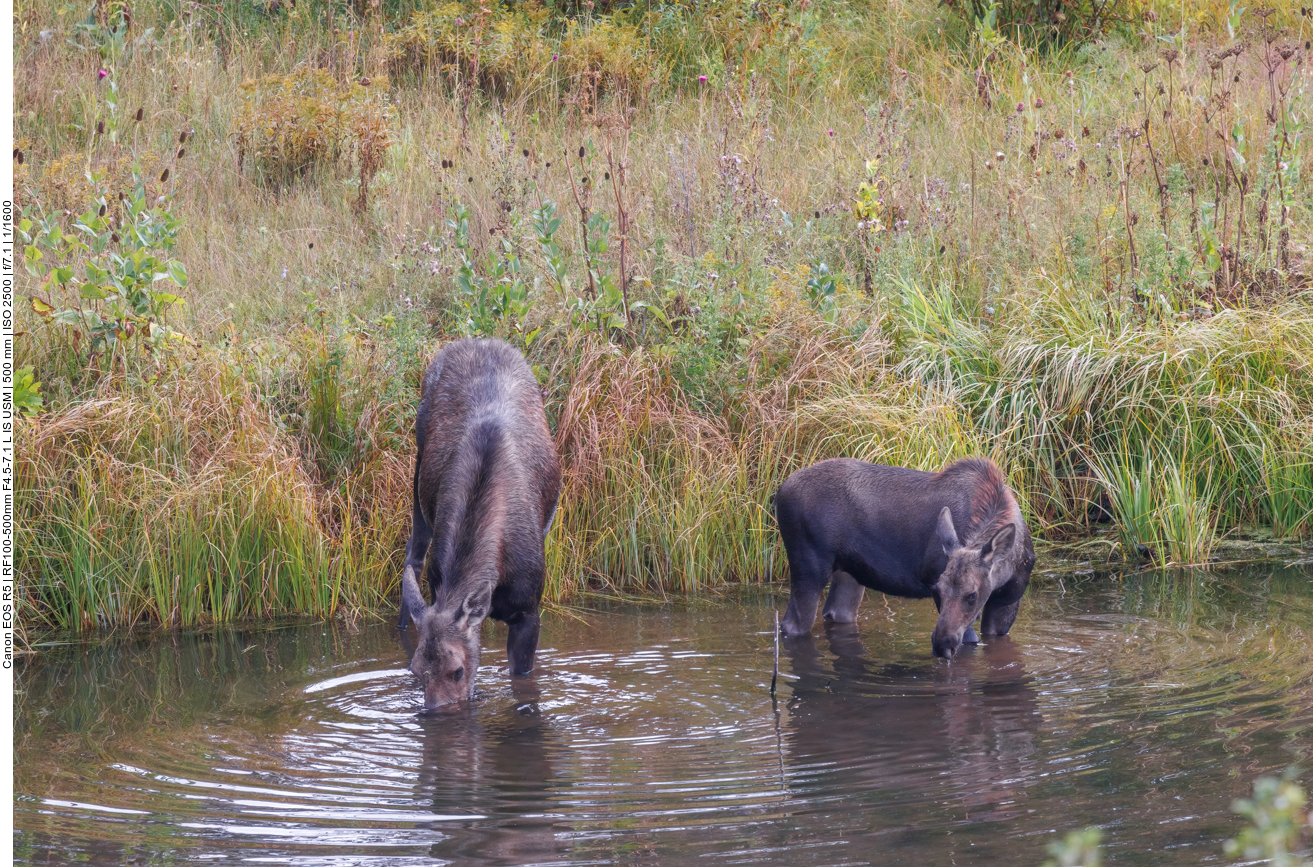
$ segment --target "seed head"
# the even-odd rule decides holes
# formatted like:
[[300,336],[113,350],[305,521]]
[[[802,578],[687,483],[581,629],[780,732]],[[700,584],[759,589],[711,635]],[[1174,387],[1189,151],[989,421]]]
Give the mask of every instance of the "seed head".
[[170,170],[167,168],[165,168],[160,177],[160,182],[165,184],[168,180],[170,175]]
[[186,148],[179,148],[176,155],[176,159],[180,159],[184,157],[186,153]]
[[98,120],[96,127],[96,135],[103,135],[104,131],[104,124],[103,120]]
[[585,147],[581,145],[579,149],[579,159],[585,159]]
[[139,107],[135,115],[136,122],[141,122],[144,118],[144,108]]

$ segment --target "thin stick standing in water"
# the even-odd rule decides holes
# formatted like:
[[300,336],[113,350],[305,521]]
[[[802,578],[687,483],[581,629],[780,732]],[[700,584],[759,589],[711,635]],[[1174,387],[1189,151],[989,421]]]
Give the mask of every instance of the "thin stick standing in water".
[[772,679],[770,689],[770,693],[773,700],[776,695],[776,691],[779,668],[779,618],[777,609],[774,613],[774,662]]
[[775,729],[780,777],[780,790],[783,795],[787,790],[787,781],[783,758],[783,754],[781,724],[779,708],[776,699],[776,689],[779,667],[779,620],[778,609],[774,613],[775,628],[774,633],[774,666],[770,691],[775,721]]

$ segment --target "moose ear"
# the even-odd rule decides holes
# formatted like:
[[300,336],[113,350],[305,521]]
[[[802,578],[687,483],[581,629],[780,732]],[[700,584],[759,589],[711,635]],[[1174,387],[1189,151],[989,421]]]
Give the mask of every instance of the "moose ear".
[[485,589],[474,589],[467,594],[460,604],[455,619],[455,623],[458,629],[465,630],[477,627],[488,614],[490,606],[490,591]]
[[936,530],[937,537],[946,554],[951,554],[953,550],[960,547],[960,541],[955,529],[950,509],[946,505],[941,511],[939,515]]
[[399,626],[404,629],[408,618],[417,623],[427,606],[423,598],[413,566],[407,565],[403,571],[402,582],[402,597],[401,614]]
[[995,556],[1003,551],[1009,550],[1015,541],[1016,531],[1014,524],[1007,524],[996,532],[985,544],[981,549],[981,560],[987,564],[991,563]]

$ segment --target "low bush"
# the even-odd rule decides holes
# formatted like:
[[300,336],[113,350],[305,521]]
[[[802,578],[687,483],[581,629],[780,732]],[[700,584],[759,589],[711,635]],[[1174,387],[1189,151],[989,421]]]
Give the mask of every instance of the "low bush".
[[353,167],[358,175],[358,195],[353,207],[362,212],[367,205],[369,184],[378,171],[392,139],[392,124],[395,113],[390,103],[386,78],[366,78],[341,83],[325,70],[300,68],[290,74],[269,76],[242,84],[242,104],[234,126],[239,169],[249,165],[258,181],[278,189],[310,174],[313,170]]

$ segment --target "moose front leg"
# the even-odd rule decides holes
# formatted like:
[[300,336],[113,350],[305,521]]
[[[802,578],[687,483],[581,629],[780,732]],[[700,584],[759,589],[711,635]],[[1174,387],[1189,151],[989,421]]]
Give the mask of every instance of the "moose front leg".
[[985,604],[981,616],[982,633],[986,635],[1007,635],[1018,615],[1020,603],[1029,582],[1029,571],[1022,575],[1018,575],[994,591]]
[[[406,557],[403,569],[410,568],[416,577],[424,574],[424,564],[432,538],[432,531],[422,513],[417,490],[419,469],[419,459],[417,459],[415,475],[415,487],[412,514],[412,532],[407,545]],[[403,600],[399,617],[398,628],[404,630],[408,622],[410,613],[403,593]]]
[[531,611],[524,612],[506,620],[509,628],[507,647],[511,676],[527,676],[533,671],[540,630],[540,617],[536,608]]

